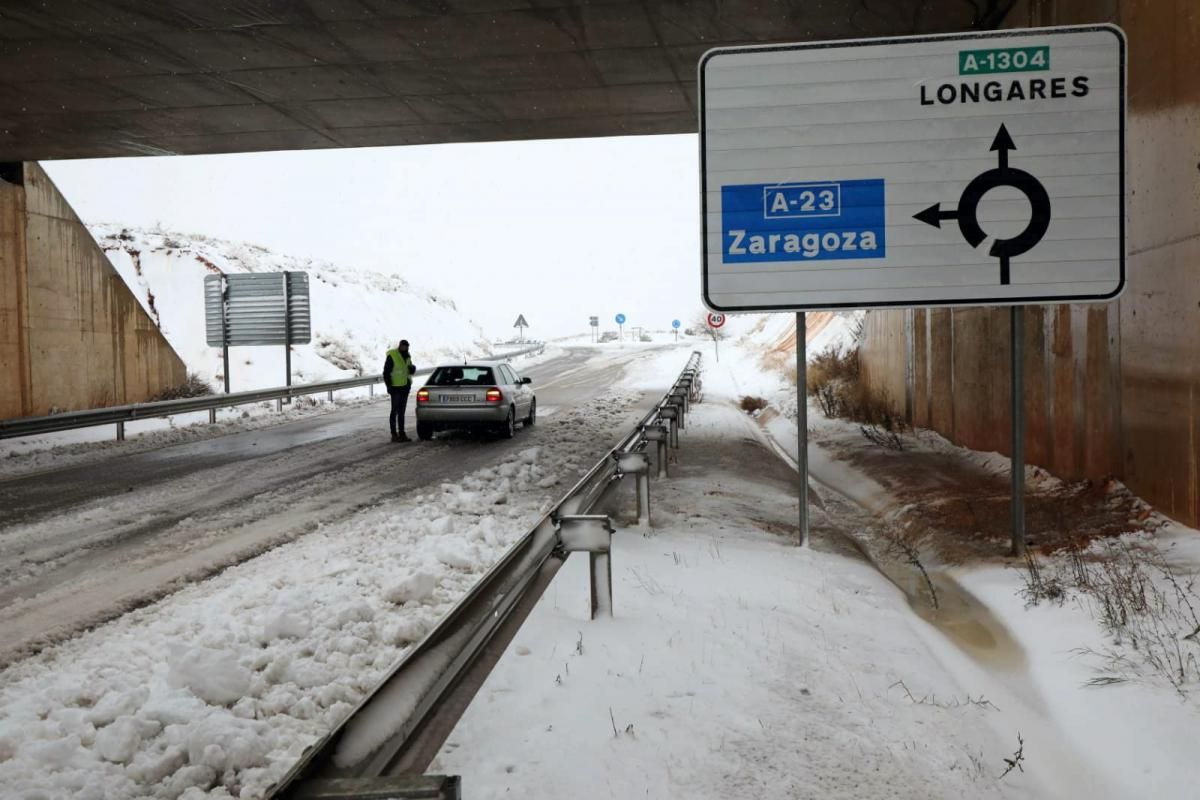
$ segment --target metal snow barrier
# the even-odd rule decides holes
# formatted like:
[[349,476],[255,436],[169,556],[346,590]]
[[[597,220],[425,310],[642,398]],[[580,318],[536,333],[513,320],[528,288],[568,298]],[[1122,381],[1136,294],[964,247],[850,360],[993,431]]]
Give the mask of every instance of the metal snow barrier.
[[[388,778],[423,775],[478,690],[570,552],[590,552],[593,613],[611,613],[611,519],[593,512],[624,474],[636,474],[643,483],[638,516],[649,522],[648,465],[644,451],[651,441],[665,444],[666,420],[682,413],[682,406],[670,405],[670,394],[685,385],[681,379],[691,376],[689,402],[694,402],[701,355],[697,351],[672,387],[619,444],[605,453],[580,481],[517,542],[385,677],[336,729],[311,746],[273,789],[269,797],[293,800],[336,797],[342,800],[385,797],[400,799],[437,797]],[[445,776],[424,776],[440,786]],[[665,471],[665,458],[660,461],[660,475]],[[386,785],[389,794],[377,794]]]

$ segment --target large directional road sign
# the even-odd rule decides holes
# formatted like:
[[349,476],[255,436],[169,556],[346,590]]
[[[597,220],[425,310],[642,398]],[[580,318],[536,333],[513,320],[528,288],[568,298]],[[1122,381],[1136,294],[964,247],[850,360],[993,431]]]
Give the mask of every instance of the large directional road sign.
[[712,308],[727,311],[805,310],[815,308],[1003,304],[1102,301],[1118,296],[1125,280],[1125,37],[1117,27],[1102,25],[918,37],[715,49],[700,59],[704,301]]

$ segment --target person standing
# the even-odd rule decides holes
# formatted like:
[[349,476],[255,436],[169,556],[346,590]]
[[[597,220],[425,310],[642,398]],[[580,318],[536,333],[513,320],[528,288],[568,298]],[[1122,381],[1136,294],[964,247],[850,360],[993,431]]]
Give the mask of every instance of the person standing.
[[392,442],[406,442],[410,441],[405,431],[405,415],[415,369],[409,351],[409,342],[401,339],[397,348],[388,351],[383,370],[383,379],[391,400],[391,410],[389,420]]

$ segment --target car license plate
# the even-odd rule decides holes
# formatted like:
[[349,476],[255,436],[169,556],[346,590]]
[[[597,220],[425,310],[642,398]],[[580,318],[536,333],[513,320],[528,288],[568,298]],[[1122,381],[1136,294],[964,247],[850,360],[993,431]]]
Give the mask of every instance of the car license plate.
[[439,401],[443,403],[470,403],[475,401],[475,396],[462,394],[447,395],[439,395]]

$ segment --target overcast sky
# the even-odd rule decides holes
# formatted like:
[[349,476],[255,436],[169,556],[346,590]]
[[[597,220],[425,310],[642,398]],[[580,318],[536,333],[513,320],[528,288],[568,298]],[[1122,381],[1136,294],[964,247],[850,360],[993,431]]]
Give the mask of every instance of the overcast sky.
[[686,135],[201,156],[50,162],[44,166],[85,221],[167,229],[255,243],[281,252],[394,273],[447,294],[491,336],[508,335],[519,312],[532,324],[528,335],[542,337],[586,332],[588,315],[598,315],[608,328],[617,312],[626,313],[629,325],[666,328],[674,317],[688,322],[700,312],[697,137]]

